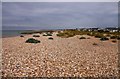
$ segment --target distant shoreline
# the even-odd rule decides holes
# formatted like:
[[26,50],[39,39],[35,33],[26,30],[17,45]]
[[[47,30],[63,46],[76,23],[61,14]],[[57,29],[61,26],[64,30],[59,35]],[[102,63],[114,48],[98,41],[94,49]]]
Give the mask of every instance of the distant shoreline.
[[[36,32],[39,31],[39,32],[43,32],[43,31],[57,31],[57,30],[2,30],[2,35],[1,38],[16,37],[16,36],[20,36],[20,35],[26,35],[26,34],[24,34],[24,33],[29,33],[30,32],[31,33],[31,32]],[[62,29],[59,29],[62,30]],[[23,34],[22,34],[23,33]]]
[[2,38],[13,37],[23,35],[33,34],[38,33],[49,32],[53,33],[51,32],[60,31],[64,31],[69,30],[73,31],[77,30],[77,31],[90,32],[88,33],[93,32],[99,32],[103,33],[101,32],[108,33],[108,32],[111,33],[120,32],[120,29],[116,28],[103,28],[105,29],[101,28],[77,28],[75,29],[51,29],[37,30],[2,30],[2,37],[1,35]]

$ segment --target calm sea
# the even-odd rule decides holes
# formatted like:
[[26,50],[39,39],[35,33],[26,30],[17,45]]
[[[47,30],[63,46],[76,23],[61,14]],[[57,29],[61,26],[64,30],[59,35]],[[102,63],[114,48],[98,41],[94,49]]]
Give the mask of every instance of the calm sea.
[[8,37],[18,36],[22,34],[19,33],[26,31],[24,30],[2,30],[2,36],[3,38]]

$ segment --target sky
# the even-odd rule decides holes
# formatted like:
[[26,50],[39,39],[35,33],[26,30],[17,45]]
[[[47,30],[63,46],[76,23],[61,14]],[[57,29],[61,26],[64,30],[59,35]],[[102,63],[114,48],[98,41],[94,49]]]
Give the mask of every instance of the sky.
[[0,0],[3,2],[118,2],[120,0]]
[[116,2],[2,2],[2,25],[3,29],[8,30],[12,29],[10,30],[30,29],[28,30],[37,29],[59,29],[80,28],[97,27],[114,27],[118,26],[118,3]]

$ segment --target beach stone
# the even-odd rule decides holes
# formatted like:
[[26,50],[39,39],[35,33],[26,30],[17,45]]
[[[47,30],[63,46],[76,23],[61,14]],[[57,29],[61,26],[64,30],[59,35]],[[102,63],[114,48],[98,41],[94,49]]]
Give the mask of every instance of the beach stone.
[[[64,77],[62,76],[67,77],[72,76],[85,77],[92,76],[90,77],[107,76],[117,76],[118,72],[117,73],[117,68],[118,62],[117,64],[118,58],[118,48],[117,44],[112,44],[111,41],[109,41],[103,42],[98,39],[94,38],[95,37],[90,37],[91,39],[87,40],[89,39],[79,40],[80,39],[75,36],[70,38],[60,38],[53,34],[52,37],[56,40],[48,41],[48,37],[42,36],[39,38],[35,38],[38,40],[43,41],[39,43],[41,44],[26,44],[25,41],[26,40],[29,38],[30,38],[34,35],[27,35],[23,38],[18,37],[2,38],[3,46],[3,48],[2,46],[4,52],[2,54],[3,59],[2,59],[4,63],[2,63],[3,67],[3,76],[5,77],[11,75],[9,76],[16,77],[29,77],[27,76],[33,77],[31,76],[40,77],[44,77],[48,76],[53,77],[59,77],[57,76]],[[92,45],[94,42],[98,44],[100,45],[98,46],[94,46]]]

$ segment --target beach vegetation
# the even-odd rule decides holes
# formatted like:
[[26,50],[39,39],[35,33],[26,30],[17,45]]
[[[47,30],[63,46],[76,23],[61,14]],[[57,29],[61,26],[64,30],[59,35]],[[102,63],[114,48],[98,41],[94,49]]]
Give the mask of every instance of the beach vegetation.
[[117,40],[120,40],[120,36],[119,37],[118,35]]
[[33,35],[33,37],[41,37],[38,35]]
[[100,34],[96,34],[95,36],[96,38],[100,38],[104,37],[104,35],[99,33]]
[[119,37],[117,36],[111,36],[110,39],[117,39]]
[[84,37],[80,37],[80,39],[87,39]]
[[113,44],[114,43],[118,42],[116,40],[112,40]]
[[100,38],[101,41],[105,41],[110,39],[106,37],[105,37]]
[[120,36],[116,35],[115,36],[111,36],[110,39],[115,39],[120,40]]
[[41,31],[31,30],[32,31],[28,30],[30,31],[21,32],[21,34],[33,34],[40,33],[38,34],[45,33],[49,33],[51,34],[55,31],[51,30],[42,30],[44,31],[40,30]]
[[111,35],[109,34],[107,34],[104,36],[111,37]]
[[20,37],[25,37],[22,35],[20,35]]
[[51,36],[53,35],[49,33],[45,33],[45,34],[42,35],[44,36]]
[[28,38],[30,39],[26,40],[26,43],[40,43],[40,41],[33,38]]
[[66,38],[71,37],[75,36],[74,35],[74,34],[66,31],[66,32],[61,33],[57,34],[57,36]]
[[54,38],[50,37],[47,39],[54,40],[52,39]]
[[118,36],[119,35],[120,37],[120,32],[112,32],[100,30],[96,31],[80,30],[73,29],[70,29],[66,30],[58,31],[58,32],[57,36],[62,37],[71,37],[77,35],[84,35],[95,36],[97,38],[101,38],[105,36],[107,37],[114,36]]

